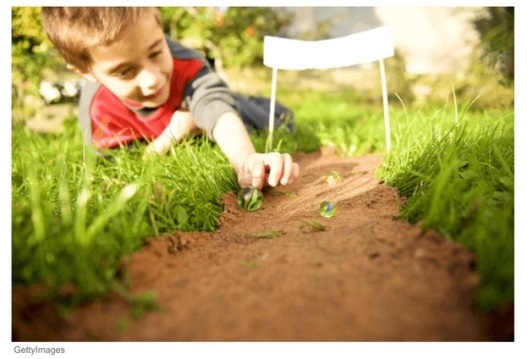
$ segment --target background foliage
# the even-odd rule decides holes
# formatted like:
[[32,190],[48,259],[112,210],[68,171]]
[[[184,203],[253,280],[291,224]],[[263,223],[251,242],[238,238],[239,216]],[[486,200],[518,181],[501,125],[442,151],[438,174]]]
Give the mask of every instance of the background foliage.
[[514,81],[514,7],[487,7],[486,16],[479,17],[473,20],[473,25],[480,35],[481,43],[481,58],[491,66],[497,67],[503,76],[505,81]]
[[[263,58],[263,49],[262,42],[265,35],[286,36],[294,16],[284,8],[260,7],[231,7],[227,8],[207,7],[161,7],[165,31],[178,40],[200,51],[219,69],[237,69],[261,66]],[[39,82],[49,72],[68,74],[64,61],[51,44],[43,31],[40,19],[40,7],[12,7],[12,82],[13,122],[23,122],[42,106],[38,93]],[[479,81],[489,77],[489,71],[493,74],[498,71],[504,83],[511,85],[514,79],[514,8],[489,7],[483,16],[473,19],[474,28],[479,32],[481,40],[477,61],[471,68],[471,73],[467,74],[468,82],[455,90],[461,92],[477,87],[470,75],[476,76]],[[389,79],[391,86],[400,95],[404,94],[406,99],[412,99],[410,87],[412,81],[405,73],[404,57],[397,53],[395,59],[390,62],[396,65],[387,73],[396,73],[394,77]],[[326,23],[316,25],[316,30],[322,37],[326,32]]]
[[226,67],[239,67],[261,64],[263,60],[263,50],[262,43],[264,35],[278,35],[283,33],[292,20],[292,15],[286,12],[267,7],[231,7],[227,9],[212,7],[187,7],[181,8],[165,7],[161,9],[166,31],[173,38],[201,51],[217,66],[219,62]]
[[43,31],[40,18],[40,8],[36,7],[12,7],[12,43],[11,47],[12,57],[12,85],[13,123],[23,122],[23,119],[29,117],[34,113],[36,106],[31,106],[30,101],[34,101],[39,98],[38,89],[42,73],[42,69],[47,68],[58,68],[65,63],[60,56],[53,56],[55,52],[51,43]]

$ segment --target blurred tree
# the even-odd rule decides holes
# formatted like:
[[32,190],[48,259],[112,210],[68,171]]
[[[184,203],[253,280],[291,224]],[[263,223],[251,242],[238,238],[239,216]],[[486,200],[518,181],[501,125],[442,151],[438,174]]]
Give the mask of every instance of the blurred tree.
[[48,52],[50,44],[47,40],[40,24],[40,7],[13,7],[11,11],[11,21],[12,25],[11,42],[11,97],[13,108],[13,122],[18,122],[24,118],[29,108],[24,105],[28,98],[35,98],[38,94],[38,80],[41,69],[45,66],[49,65],[49,59]]
[[49,67],[57,69],[64,66],[65,62],[57,51],[53,47],[42,28],[40,16],[41,11],[41,7],[12,7],[12,59],[13,83],[16,85],[22,85],[28,82],[27,86],[31,86],[38,83],[38,79],[43,69]]
[[263,63],[263,36],[268,35],[281,35],[292,21],[292,15],[284,10],[267,7],[231,7],[227,8],[209,7],[187,7],[181,8],[166,7],[161,8],[166,31],[175,39],[203,53],[216,68],[221,70],[221,66],[238,68]]
[[[40,18],[41,7],[12,7],[12,39],[11,50],[12,56],[11,60],[12,70],[12,93],[13,115],[13,122],[18,122],[29,115],[36,105],[35,100],[39,98],[38,89],[42,71],[47,68],[57,68],[65,64],[58,52],[53,50],[53,46],[43,31]],[[30,98],[34,106],[28,103]]]
[[487,7],[484,15],[478,17],[473,20],[473,24],[475,28],[479,33],[483,47],[483,54],[484,59],[493,66],[497,67],[500,72],[506,81],[514,81],[514,7]]

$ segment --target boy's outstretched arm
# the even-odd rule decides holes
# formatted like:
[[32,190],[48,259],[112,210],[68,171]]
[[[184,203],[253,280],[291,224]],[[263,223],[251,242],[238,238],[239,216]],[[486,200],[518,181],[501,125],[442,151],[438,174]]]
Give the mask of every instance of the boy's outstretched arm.
[[265,186],[276,186],[280,184],[284,185],[292,183],[299,175],[299,166],[294,162],[289,154],[283,154],[276,152],[262,154],[256,152],[244,125],[239,116],[233,112],[227,112],[220,116],[213,130],[213,137],[227,157],[237,174],[239,183],[241,187],[254,187],[261,188]]

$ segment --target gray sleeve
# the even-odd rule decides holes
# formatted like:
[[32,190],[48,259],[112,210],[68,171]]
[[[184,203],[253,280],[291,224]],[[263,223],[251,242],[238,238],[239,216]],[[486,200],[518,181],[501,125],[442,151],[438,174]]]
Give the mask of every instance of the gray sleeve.
[[184,46],[179,43],[174,41],[167,36],[166,39],[173,57],[181,59],[196,59],[203,63],[203,66],[196,76],[184,89],[184,96],[182,106],[190,110],[193,115],[198,127],[206,131],[207,135],[213,140],[212,132],[219,117],[223,114],[229,112],[233,112],[238,113],[238,106],[233,94],[226,84],[213,70],[209,65],[206,59],[198,52]]
[[90,106],[94,95],[100,86],[101,84],[85,80],[81,88],[81,93],[79,101],[79,124],[83,137],[85,145],[92,145],[92,124],[90,114]]
[[184,100],[184,104],[192,113],[199,128],[203,129],[212,140],[214,140],[212,133],[218,119],[222,114],[230,112],[238,113],[238,106],[233,94],[224,81],[207,66],[204,66],[193,81],[189,83],[185,89]]

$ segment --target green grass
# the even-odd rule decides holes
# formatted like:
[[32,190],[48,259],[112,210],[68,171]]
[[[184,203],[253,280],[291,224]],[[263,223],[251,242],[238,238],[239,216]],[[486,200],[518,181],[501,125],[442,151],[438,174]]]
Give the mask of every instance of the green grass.
[[76,121],[70,121],[61,135],[47,135],[35,134],[24,128],[14,128],[12,138],[12,232],[13,284],[42,282],[50,291],[50,296],[56,296],[64,285],[74,283],[79,298],[104,294],[116,276],[119,261],[140,247],[145,238],[181,230],[213,231],[217,226],[222,208],[220,195],[237,187],[234,174],[223,154],[205,138],[185,141],[166,156],[155,156],[144,162],[139,149],[109,151],[109,157],[96,156],[83,148]]
[[[274,137],[274,146],[284,152],[294,153],[299,151],[308,152],[316,151],[322,146],[337,146],[342,154],[348,156],[383,151],[385,147],[383,114],[382,109],[382,104],[361,104],[354,91],[342,91],[330,93],[294,90],[281,90],[276,97],[294,110],[296,125],[296,131],[293,136],[286,131],[277,131]],[[266,134],[253,136],[255,145],[258,150],[264,150],[265,146]]]
[[467,113],[458,117],[454,111],[442,110],[431,115],[419,113],[394,122],[406,122],[403,127],[400,124],[395,147],[377,173],[390,185],[399,189],[400,194],[409,199],[401,210],[400,217],[421,225],[424,229],[433,228],[444,235],[465,245],[475,254],[477,270],[481,277],[481,286],[477,296],[478,306],[485,310],[493,310],[501,301],[514,301],[514,114],[510,111]]
[[[177,231],[215,231],[222,208],[220,198],[226,192],[237,189],[236,176],[220,150],[206,138],[188,139],[165,156],[158,156],[146,161],[142,160],[140,144],[130,149],[108,151],[109,157],[98,157],[84,150],[75,119],[70,119],[61,135],[36,134],[20,126],[14,127],[12,134],[12,249],[14,284],[44,283],[51,298],[58,296],[63,285],[74,284],[79,298],[101,295],[115,286],[120,260],[140,248],[145,238]],[[514,293],[514,114],[512,109],[471,111],[468,104],[405,108],[391,100],[392,152],[384,154],[384,127],[381,103],[361,103],[353,91],[319,92],[281,90],[277,98],[295,111],[296,131],[292,133],[277,128],[273,142],[278,150],[291,153],[316,151],[322,146],[337,146],[344,157],[376,152],[386,160],[377,174],[408,199],[401,209],[400,217],[428,228],[433,228],[452,240],[461,242],[475,253],[477,271],[482,279],[477,299],[481,309],[492,310],[505,301],[513,301]],[[266,133],[256,133],[251,136],[260,152],[265,148]]]

